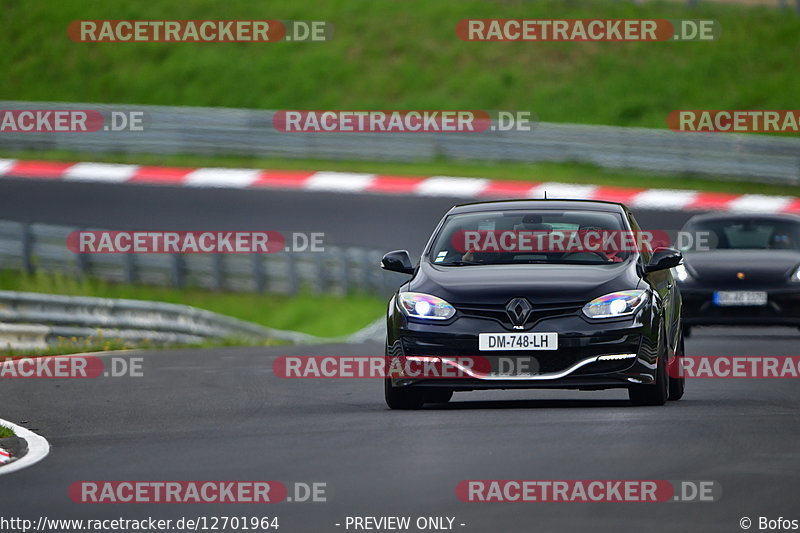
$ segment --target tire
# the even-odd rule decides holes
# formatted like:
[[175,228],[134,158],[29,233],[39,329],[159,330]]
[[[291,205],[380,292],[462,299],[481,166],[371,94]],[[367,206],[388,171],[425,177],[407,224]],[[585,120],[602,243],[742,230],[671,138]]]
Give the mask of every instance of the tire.
[[684,339],[686,338],[690,338],[691,336],[691,326],[685,325],[683,326],[682,327],[682,334]]
[[435,403],[442,404],[446,403],[450,401],[453,395],[453,390],[443,389],[439,390],[435,390],[427,391],[424,395],[424,399],[425,403]]
[[401,410],[413,410],[420,409],[426,401],[420,390],[392,387],[391,380],[387,378],[384,382],[385,402],[390,409]]
[[[633,405],[642,406],[657,406],[664,405],[668,399],[669,389],[668,379],[666,364],[666,345],[659,352],[655,383],[648,385],[640,385],[629,387],[629,399]],[[662,339],[665,344],[667,341],[662,329]]]
[[677,371],[673,368],[673,372],[679,373],[680,377],[673,377],[671,372],[669,376],[669,382],[668,401],[675,401],[679,400],[683,397],[685,390],[685,377],[682,368],[682,359],[685,354],[684,343],[684,339],[682,336],[679,340],[678,347],[676,350],[675,357],[673,365],[677,365]]

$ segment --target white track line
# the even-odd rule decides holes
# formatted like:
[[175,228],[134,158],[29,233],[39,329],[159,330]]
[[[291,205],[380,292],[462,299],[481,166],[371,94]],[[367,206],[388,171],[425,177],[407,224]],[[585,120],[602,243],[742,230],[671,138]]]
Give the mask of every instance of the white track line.
[[307,179],[304,185],[304,189],[315,191],[348,192],[363,192],[374,180],[376,174],[335,172],[317,172]]
[[13,429],[17,436],[27,441],[28,447],[28,452],[21,458],[0,467],[0,475],[8,474],[30,466],[42,460],[49,454],[50,448],[49,442],[43,437],[25,428],[0,418],[0,424]]
[[594,185],[560,183],[554,182],[546,182],[533,187],[529,193],[532,198],[539,199],[544,198],[546,193],[547,198],[556,199],[594,199],[598,186]]
[[792,202],[793,198],[786,196],[771,196],[752,194],[745,194],[729,202],[728,207],[730,211],[741,212],[766,212],[773,213],[778,212],[785,208]]
[[694,201],[698,194],[698,191],[684,190],[658,189],[649,189],[638,194],[629,202],[629,206],[637,208],[648,209],[681,210],[688,208]]
[[415,195],[428,196],[440,196],[471,197],[478,196],[486,187],[490,185],[490,180],[481,178],[463,178],[444,176],[434,176],[426,179],[417,185],[415,191]]
[[186,186],[197,187],[242,188],[248,187],[259,178],[261,171],[256,169],[211,168],[200,168],[191,172],[185,176],[183,184]]
[[7,174],[9,170],[13,167],[16,162],[16,159],[0,159],[0,175],[4,175]]
[[119,164],[110,164],[85,162],[73,165],[64,172],[63,179],[70,181],[80,181],[99,182],[122,183],[132,178],[135,174],[139,167],[137,165]]

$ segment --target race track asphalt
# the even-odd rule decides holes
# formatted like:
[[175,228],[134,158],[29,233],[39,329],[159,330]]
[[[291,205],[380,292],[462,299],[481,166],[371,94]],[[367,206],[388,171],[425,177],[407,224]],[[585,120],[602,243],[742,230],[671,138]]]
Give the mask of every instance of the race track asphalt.
[[[422,197],[279,190],[225,189],[91,183],[2,178],[0,182],[0,219],[38,222],[104,229],[155,230],[225,230],[299,232],[325,232],[327,244],[357,246],[373,249],[407,249],[415,253],[420,252],[432,230],[445,212],[455,204],[471,202],[475,199],[440,197]],[[636,210],[635,214],[643,228],[654,230],[678,230],[693,212]]]
[[[224,516],[279,516],[282,532],[344,531],[345,516],[454,516],[457,532],[667,531],[740,532],[739,519],[748,515],[757,524],[758,516],[800,518],[797,501],[800,426],[798,382],[792,379],[742,379],[690,380],[685,398],[662,407],[631,407],[624,391],[522,391],[457,393],[452,403],[415,412],[389,411],[384,404],[379,380],[283,380],[271,374],[272,361],[279,355],[382,355],[380,344],[127,352],[123,357],[143,357],[143,377],[54,380],[1,380],[0,417],[20,423],[50,439],[52,454],[31,468],[0,477],[0,517],[117,518]],[[282,231],[326,231],[330,243],[390,249],[420,249],[432,226],[457,199],[397,197],[280,191],[250,191],[48,182],[2,179],[0,183],[0,218],[119,229],[264,229]],[[716,481],[722,488],[721,500],[711,503],[463,503],[456,498],[455,485],[463,479],[647,479]],[[68,496],[68,486],[79,480],[278,480],[289,486],[296,482],[326,482],[328,502],[239,505],[75,504]],[[700,328],[687,343],[688,355],[800,355],[800,332],[794,329]],[[690,213],[636,212],[646,229],[678,229]]]
[[[796,517],[800,427],[797,407],[800,391],[794,379],[690,379],[685,399],[659,407],[631,407],[624,391],[512,391],[457,393],[451,403],[414,412],[390,411],[384,406],[380,381],[367,379],[312,380],[280,379],[271,373],[272,362],[277,355],[377,355],[383,352],[378,344],[305,347],[235,348],[131,353],[124,357],[142,357],[143,377],[54,380],[4,380],[2,409],[4,418],[24,422],[51,441],[52,455],[31,468],[0,477],[0,508],[4,516],[64,518],[125,518],[235,515],[280,517],[281,531],[342,531],[346,515],[456,516],[457,530],[487,533],[509,531],[737,531],[740,517]],[[723,489],[720,501],[703,503],[463,503],[456,498],[455,485],[463,479],[649,479],[717,481]],[[67,495],[69,484],[81,480],[278,480],[289,486],[295,482],[326,482],[327,503],[282,503],[270,505],[190,505],[74,504]],[[798,355],[800,333],[792,329],[711,329],[699,330],[687,343],[688,355]]]

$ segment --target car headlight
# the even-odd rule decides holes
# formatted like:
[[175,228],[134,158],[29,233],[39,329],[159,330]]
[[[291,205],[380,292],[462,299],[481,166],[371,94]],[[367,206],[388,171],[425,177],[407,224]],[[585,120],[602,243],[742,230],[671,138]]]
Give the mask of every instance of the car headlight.
[[629,290],[616,292],[604,295],[595,299],[588,303],[583,308],[583,312],[587,317],[596,319],[603,318],[614,318],[632,315],[647,301],[648,295],[647,291],[643,290]]
[[795,282],[800,283],[800,266],[798,266],[794,271],[790,279],[791,282]]
[[399,293],[398,302],[400,308],[407,316],[421,319],[440,320],[446,320],[452,317],[455,313],[455,308],[443,299],[428,294],[411,292]]
[[673,268],[673,276],[677,278],[679,282],[683,282],[687,281],[690,277],[685,265],[681,264]]

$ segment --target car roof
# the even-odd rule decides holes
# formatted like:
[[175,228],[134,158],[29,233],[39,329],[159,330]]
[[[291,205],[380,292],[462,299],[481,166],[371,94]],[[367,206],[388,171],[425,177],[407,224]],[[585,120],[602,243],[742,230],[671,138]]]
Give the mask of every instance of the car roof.
[[564,199],[519,199],[515,200],[508,200],[488,201],[456,205],[447,214],[471,213],[487,211],[506,210],[549,209],[577,210],[590,211],[601,211],[619,213],[625,213],[626,209],[624,205],[619,203],[594,200]]
[[687,224],[697,222],[701,222],[719,220],[749,220],[758,219],[776,221],[788,221],[800,223],[800,215],[785,213],[760,213],[756,212],[746,213],[726,213],[712,213],[692,216],[687,222]]

